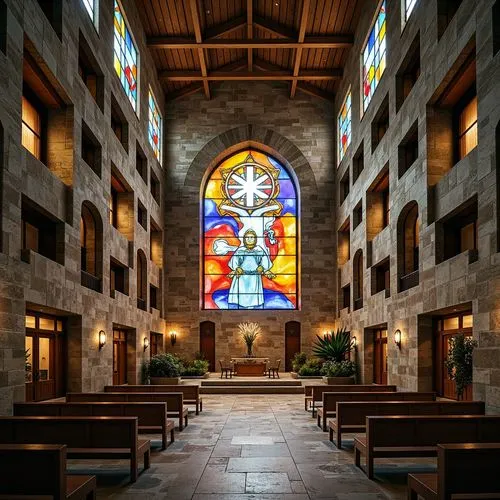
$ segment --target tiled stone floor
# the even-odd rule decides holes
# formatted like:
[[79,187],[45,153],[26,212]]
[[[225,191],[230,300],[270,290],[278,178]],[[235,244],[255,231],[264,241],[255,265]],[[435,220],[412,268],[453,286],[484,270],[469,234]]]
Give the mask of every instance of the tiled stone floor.
[[204,411],[199,416],[191,415],[188,427],[182,433],[176,432],[176,442],[161,453],[157,436],[153,434],[152,468],[140,474],[136,484],[129,484],[128,463],[121,461],[97,465],[86,462],[70,461],[70,470],[96,472],[98,476],[98,498],[225,500],[248,499],[281,500],[328,499],[349,500],[404,499],[406,495],[406,471],[433,471],[433,460],[403,462],[376,463],[377,481],[371,481],[354,465],[352,441],[346,440],[347,449],[339,450],[328,439],[328,434],[321,431],[310,414],[303,410],[303,395],[204,395]]

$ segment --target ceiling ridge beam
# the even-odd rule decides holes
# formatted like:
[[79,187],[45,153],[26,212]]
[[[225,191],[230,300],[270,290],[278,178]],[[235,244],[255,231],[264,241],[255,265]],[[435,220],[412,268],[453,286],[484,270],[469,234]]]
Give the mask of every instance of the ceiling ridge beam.
[[353,45],[353,36],[349,34],[336,34],[338,35],[316,36],[305,37],[303,42],[289,39],[255,39],[250,40],[246,39],[214,39],[198,42],[194,39],[189,37],[148,37],[147,42],[148,48],[153,49],[178,50],[195,49],[246,49],[250,48],[259,49],[303,49],[307,48],[314,49],[333,49],[348,48]]
[[[197,0],[190,0],[190,7],[193,24],[194,25],[195,37],[197,44],[201,44],[202,42],[201,26],[199,14],[198,9],[198,4]],[[202,76],[206,77],[208,72],[207,71],[207,66],[206,62],[204,48],[198,48],[198,53],[201,72]],[[203,85],[206,98],[211,99],[209,81],[205,79],[203,81]]]
[[[301,18],[298,37],[298,42],[303,43],[305,39],[305,35],[307,24],[310,4],[310,0],[303,0]],[[296,49],[294,65],[293,74],[296,77],[299,73],[303,48],[301,46]],[[293,80],[291,85],[290,94],[290,98],[294,98],[296,92],[297,84],[297,80]]]
[[[253,0],[247,0],[247,37],[250,41],[253,37]],[[253,48],[249,47],[247,52],[248,64],[248,71],[252,72],[253,68]]]

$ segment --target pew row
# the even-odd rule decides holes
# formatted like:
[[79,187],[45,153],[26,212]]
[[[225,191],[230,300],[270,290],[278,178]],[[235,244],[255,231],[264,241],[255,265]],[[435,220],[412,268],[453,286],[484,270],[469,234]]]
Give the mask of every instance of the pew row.
[[0,417],[0,442],[7,444],[65,444],[67,448],[67,457],[78,459],[125,459],[130,460],[130,475],[132,483],[137,481],[139,459],[143,457],[144,469],[148,469],[150,465],[150,440],[138,440],[138,417],[80,417],[36,416],[34,417]]
[[437,473],[409,474],[408,479],[408,500],[417,500],[418,496],[426,500],[451,500],[453,496],[458,495],[477,498],[500,499],[500,443],[464,443],[460,444],[438,444],[437,449]]
[[197,416],[203,409],[203,401],[200,395],[200,386],[196,385],[112,385],[104,387],[104,392],[161,392],[165,393],[178,392],[183,392],[184,402],[185,405],[195,405],[196,410],[195,411]]
[[435,392],[392,392],[378,393],[374,392],[358,393],[349,393],[323,392],[322,397],[322,407],[317,410],[317,424],[325,433],[327,430],[327,422],[328,418],[336,417],[336,403],[346,401],[435,401],[436,397]]
[[45,445],[39,444],[1,444],[0,449],[0,500],[23,498],[34,496],[49,496],[57,500],[94,500],[96,496],[96,476],[80,475],[70,475],[66,473],[66,459],[67,449],[66,445],[54,444]]
[[90,393],[66,393],[66,402],[162,402],[167,404],[167,416],[178,418],[179,424],[179,431],[182,431],[184,427],[188,425],[188,409],[183,405],[183,393],[115,393],[94,392]]
[[322,400],[322,393],[325,392],[396,392],[397,389],[397,385],[381,385],[369,384],[363,385],[359,384],[345,385],[328,385],[322,384],[320,385],[315,385],[305,386],[305,410],[308,411],[308,404],[312,409],[312,415],[314,418],[316,407],[320,405]]
[[335,434],[335,442],[338,448],[342,448],[342,435],[345,433],[364,433],[366,430],[366,416],[413,415],[485,415],[485,403],[478,401],[471,402],[463,401],[422,401],[418,402],[412,401],[367,402],[351,401],[337,402],[336,409],[336,417],[328,422],[330,442],[332,441]]
[[451,444],[468,442],[473,443],[491,443],[500,442],[500,416],[480,415],[426,416],[366,416],[366,435],[354,438],[355,465],[361,469],[361,456],[366,456],[366,473],[369,479],[373,479],[375,458],[422,457],[436,457],[438,444]]
[[138,433],[160,433],[162,437],[162,449],[166,449],[167,445],[167,436],[170,431],[171,443],[174,442],[174,422],[167,419],[167,405],[162,402],[125,402],[123,403],[113,402],[31,402],[29,403],[15,403],[13,408],[14,416],[121,416],[125,417],[130,416],[138,418]]

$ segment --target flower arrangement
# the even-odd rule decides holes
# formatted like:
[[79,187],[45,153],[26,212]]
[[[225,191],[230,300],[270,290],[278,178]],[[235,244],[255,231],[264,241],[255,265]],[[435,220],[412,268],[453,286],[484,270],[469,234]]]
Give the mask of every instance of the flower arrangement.
[[249,357],[253,356],[253,345],[258,336],[262,333],[261,328],[258,323],[247,322],[243,322],[238,325],[239,332],[245,343],[247,347],[247,356]]

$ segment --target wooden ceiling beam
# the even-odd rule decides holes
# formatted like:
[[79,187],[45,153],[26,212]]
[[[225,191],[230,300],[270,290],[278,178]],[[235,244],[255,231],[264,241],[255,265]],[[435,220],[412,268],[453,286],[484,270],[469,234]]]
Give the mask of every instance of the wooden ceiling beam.
[[259,49],[331,49],[348,48],[352,46],[353,42],[353,35],[328,35],[326,36],[317,36],[305,37],[303,42],[287,39],[254,39],[250,40],[246,39],[239,40],[229,39],[217,39],[205,40],[198,44],[194,38],[170,37],[151,37],[147,39],[148,48],[155,49],[175,50],[198,49],[246,49],[250,48]]
[[207,76],[202,75],[199,71],[161,71],[158,75],[159,79],[163,81],[194,81],[198,82],[213,81],[297,81],[305,80],[326,81],[336,80],[342,77],[342,70],[338,68],[334,70],[304,70],[300,75],[293,75],[291,71],[284,69],[269,71],[250,71],[218,70],[209,72]]
[[295,30],[275,21],[258,16],[254,16],[253,22],[255,26],[257,26],[270,34],[277,35],[283,38],[287,38],[295,40],[298,38],[298,34]]
[[[247,0],[247,37],[250,41],[253,37],[253,0]],[[248,62],[248,70],[250,73],[253,69],[253,48],[248,48],[247,54]]]
[[[304,42],[309,12],[310,0],[303,0],[301,18],[299,30],[298,40],[299,44]],[[296,49],[294,65],[293,70],[293,75],[296,76],[299,74],[303,48],[301,46]],[[293,80],[291,86],[290,94],[290,98],[294,98],[296,92],[297,84],[297,80]]]
[[201,91],[205,89],[204,88],[203,83],[195,82],[191,84],[183,87],[181,89],[166,93],[166,97],[168,101],[176,100],[183,97],[188,96]]
[[306,82],[297,82],[297,89],[307,94],[315,96],[330,102],[334,102],[334,94],[323,90],[317,87]]
[[244,16],[239,16],[224,23],[219,24],[205,30],[204,37],[206,41],[209,40],[216,39],[220,37],[231,33],[240,29],[246,25],[247,21],[247,17],[243,15]]
[[[202,41],[201,26],[198,9],[198,4],[197,0],[190,0],[190,7],[195,34],[196,43],[201,45]],[[202,47],[198,48],[198,53],[201,72],[202,76],[207,77],[207,67],[204,50]],[[203,80],[203,85],[205,93],[206,98],[210,100],[210,91],[209,80]]]

